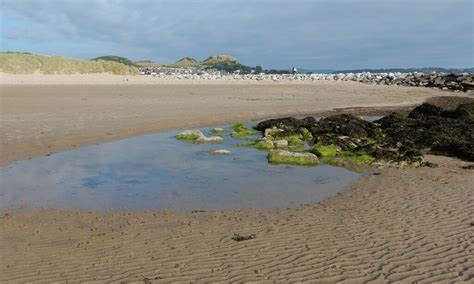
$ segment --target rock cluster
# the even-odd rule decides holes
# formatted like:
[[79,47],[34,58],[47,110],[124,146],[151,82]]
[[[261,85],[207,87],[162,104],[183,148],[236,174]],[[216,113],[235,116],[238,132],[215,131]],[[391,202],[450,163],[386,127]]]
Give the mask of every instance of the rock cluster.
[[291,137],[298,137],[304,146],[304,129],[313,136],[311,142],[306,144],[310,149],[300,146],[298,151],[307,153],[308,151],[316,155],[324,162],[335,164],[370,164],[374,163],[399,166],[419,166],[428,165],[424,160],[424,155],[428,153],[452,156],[469,161],[474,161],[474,103],[461,104],[454,110],[450,111],[428,104],[423,104],[411,111],[407,117],[395,112],[372,123],[355,116],[344,114],[331,116],[317,121],[310,117],[304,119],[288,118],[267,120],[259,123],[255,128],[261,131],[264,137],[255,144],[257,148],[262,142],[269,147],[260,147],[267,150],[275,151],[276,146],[267,143],[276,139],[290,141]]
[[460,91],[474,90],[474,73],[451,74],[431,72],[431,73],[416,72],[400,73],[402,72],[374,73],[373,72],[325,74],[321,73],[311,74],[269,74],[261,73],[241,74],[237,72],[230,73],[222,71],[210,69],[188,68],[150,67],[144,67],[140,69],[140,74],[164,79],[183,80],[212,80],[235,81],[260,81],[279,82],[302,81],[350,81],[370,84],[427,87],[437,88],[445,90]]
[[197,143],[221,143],[225,140],[220,136],[207,136],[201,131],[197,129],[193,129],[189,130],[186,130],[179,133],[175,136],[176,138],[181,140],[185,140]]

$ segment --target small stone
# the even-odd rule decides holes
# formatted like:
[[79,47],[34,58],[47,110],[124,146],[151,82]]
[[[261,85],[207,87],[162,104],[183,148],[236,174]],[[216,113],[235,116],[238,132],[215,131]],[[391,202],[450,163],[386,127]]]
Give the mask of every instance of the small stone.
[[199,143],[221,143],[225,140],[222,137],[218,136],[212,136],[208,137],[203,135],[203,136],[200,137],[196,139],[196,142]]
[[231,154],[231,151],[224,149],[220,149],[218,150],[214,150],[210,151],[210,154],[215,155],[227,155]]

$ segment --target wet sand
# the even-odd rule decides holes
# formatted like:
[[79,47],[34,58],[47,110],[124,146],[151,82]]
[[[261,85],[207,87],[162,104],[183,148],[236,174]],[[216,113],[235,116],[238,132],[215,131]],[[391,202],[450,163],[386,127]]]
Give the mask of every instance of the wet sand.
[[[100,214],[89,212],[69,212],[49,210],[29,213],[10,213],[1,217],[0,249],[2,256],[0,267],[0,280],[49,282],[69,279],[75,282],[90,280],[100,282],[112,281],[201,282],[219,281],[228,282],[260,281],[266,283],[295,281],[330,282],[349,280],[353,283],[369,282],[382,283],[393,282],[408,283],[461,282],[466,283],[474,280],[474,232],[473,171],[460,168],[467,163],[444,157],[430,157],[431,161],[441,164],[439,168],[399,169],[377,170],[378,175],[369,175],[359,180],[343,193],[322,203],[309,205],[298,208],[269,211],[250,210],[244,211],[201,212],[181,214],[161,212],[135,212]],[[255,238],[239,242],[232,239],[234,233],[246,236],[255,234]]]
[[[0,282],[50,282],[54,281],[139,282],[231,282],[257,281],[264,283],[299,281],[332,283],[339,281],[384,283],[397,281],[401,283],[469,282],[474,280],[474,218],[473,170],[465,168],[469,163],[445,157],[429,156],[429,160],[438,164],[439,168],[397,169],[366,169],[366,174],[342,193],[321,203],[286,209],[182,213],[162,212],[125,212],[100,214],[96,212],[22,209],[4,212],[0,217]],[[121,86],[1,86],[1,103],[2,163],[82,145],[171,128],[209,125],[292,114],[311,114],[344,107],[368,107],[373,110],[384,106],[397,107],[412,105],[437,96],[456,95],[429,89],[388,87],[346,83],[328,84],[320,83],[316,85],[240,86],[229,85]],[[232,239],[234,233],[244,236],[255,235],[253,239],[238,242]]]
[[390,86],[376,86],[350,82],[318,82],[310,84],[220,84],[136,85],[0,85],[0,165],[5,165],[13,161],[90,144],[171,129],[207,126],[289,115],[317,114],[337,108],[358,108],[403,107],[421,103],[426,99],[438,96],[466,96],[466,94],[455,94],[427,88],[414,88]]

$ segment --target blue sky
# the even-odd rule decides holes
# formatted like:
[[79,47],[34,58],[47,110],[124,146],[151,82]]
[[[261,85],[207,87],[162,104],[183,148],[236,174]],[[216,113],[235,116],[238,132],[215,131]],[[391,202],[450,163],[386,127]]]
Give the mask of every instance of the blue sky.
[[250,65],[261,65],[266,68],[289,68],[294,65],[305,68],[324,69],[378,68],[399,67],[473,67],[473,0],[299,0],[228,0],[191,1],[125,0],[0,0],[1,34],[1,51],[25,51],[42,54],[67,56],[87,59],[103,55],[120,55],[134,60],[149,59],[163,63],[171,63],[187,55],[202,60],[212,54],[229,54],[238,58],[242,63]]

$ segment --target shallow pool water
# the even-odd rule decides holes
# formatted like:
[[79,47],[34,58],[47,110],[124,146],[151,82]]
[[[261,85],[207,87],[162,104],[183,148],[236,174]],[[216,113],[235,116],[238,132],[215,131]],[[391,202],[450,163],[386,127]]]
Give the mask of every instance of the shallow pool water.
[[[267,164],[266,152],[239,146],[246,139],[235,139],[226,134],[222,135],[226,141],[222,144],[192,144],[177,140],[173,136],[180,131],[172,131],[156,134],[146,135],[82,148],[17,162],[7,166],[0,168],[0,210],[23,207],[38,208],[81,209],[105,211],[110,210],[210,210],[289,207],[322,200],[340,191],[359,175],[343,168],[324,165],[312,167],[304,167]],[[207,153],[214,149],[229,149],[233,154],[226,156],[214,156]],[[208,136],[211,128],[202,129]]]

